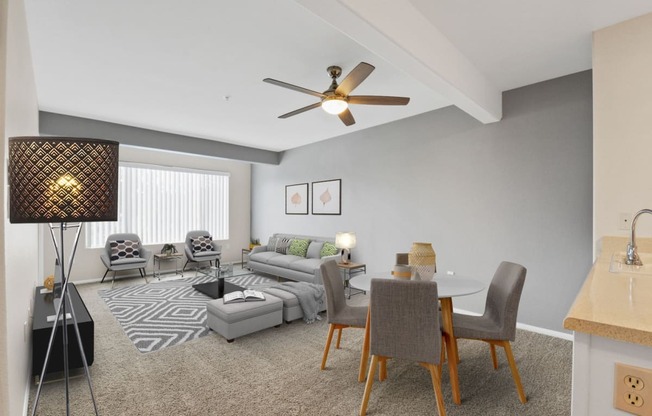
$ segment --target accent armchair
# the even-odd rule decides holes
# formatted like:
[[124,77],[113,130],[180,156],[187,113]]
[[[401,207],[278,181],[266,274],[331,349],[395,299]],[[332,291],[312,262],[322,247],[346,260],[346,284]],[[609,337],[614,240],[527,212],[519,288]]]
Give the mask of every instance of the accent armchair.
[[152,254],[150,250],[144,248],[138,235],[131,233],[118,233],[109,235],[106,242],[104,250],[100,256],[101,260],[107,269],[101,281],[102,284],[109,271],[113,271],[112,288],[114,285],[117,271],[138,269],[140,274],[147,282],[146,273],[146,267]]
[[199,263],[202,262],[208,262],[212,265],[214,260],[218,268],[220,266],[221,252],[221,246],[212,240],[211,234],[205,230],[194,230],[188,232],[185,238],[184,250],[187,260],[183,268],[184,272],[189,262]]

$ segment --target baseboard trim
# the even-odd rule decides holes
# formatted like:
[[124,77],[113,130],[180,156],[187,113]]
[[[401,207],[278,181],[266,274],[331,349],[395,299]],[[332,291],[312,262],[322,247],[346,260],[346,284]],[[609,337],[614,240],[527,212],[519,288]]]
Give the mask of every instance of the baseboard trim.
[[[573,341],[573,334],[548,329],[527,324],[517,322],[516,328],[527,331],[541,334],[570,341]],[[456,308],[454,308],[454,312],[462,313],[470,315],[478,316],[482,314],[479,314],[474,312]]]

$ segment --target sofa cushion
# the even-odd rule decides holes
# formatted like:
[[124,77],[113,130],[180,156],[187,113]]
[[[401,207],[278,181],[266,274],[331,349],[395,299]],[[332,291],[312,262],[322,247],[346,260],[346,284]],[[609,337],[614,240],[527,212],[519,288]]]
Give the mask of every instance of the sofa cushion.
[[298,256],[290,255],[278,255],[280,256],[273,257],[268,260],[267,264],[285,268],[291,268],[290,264],[299,260],[306,260],[303,258]]
[[195,258],[204,257],[219,256],[217,255],[221,254],[215,251],[201,251],[193,253],[193,255]]
[[311,274],[312,274],[321,266],[322,262],[320,259],[303,259],[292,262],[288,265],[290,269]]
[[138,258],[140,257],[139,248],[139,241],[125,240],[113,240],[109,242],[111,253],[110,258],[112,262],[122,259]]
[[288,238],[279,238],[278,242],[277,242],[275,251],[278,253],[283,254],[287,254],[287,250],[291,243],[292,239]]
[[304,239],[296,239],[292,240],[288,249],[287,254],[303,257],[305,258],[307,253],[308,247],[310,243],[310,240]]
[[140,264],[146,264],[148,259],[137,257],[133,258],[124,258],[112,261],[111,264],[112,266],[116,265],[120,265],[133,264],[133,265]]
[[267,246],[267,250],[270,251],[275,252],[276,250],[276,246],[278,242],[279,238],[274,237],[270,237]]
[[334,255],[339,253],[339,249],[332,243],[328,242],[325,242],[320,252],[320,257],[322,257]]
[[307,252],[306,257],[309,258],[315,258],[319,259],[321,257],[320,252],[323,246],[324,242],[314,241],[312,241],[309,246]]
[[256,253],[250,255],[248,260],[263,263],[268,263],[269,259],[274,257],[283,256],[283,255],[275,252],[269,251],[265,251]]

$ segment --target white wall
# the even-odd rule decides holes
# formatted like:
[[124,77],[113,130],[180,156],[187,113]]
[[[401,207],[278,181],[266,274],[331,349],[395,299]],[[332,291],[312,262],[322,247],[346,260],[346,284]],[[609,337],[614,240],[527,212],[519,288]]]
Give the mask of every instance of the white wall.
[[[1,270],[0,281],[1,314],[0,349],[3,353],[0,357],[0,383],[2,392],[0,394],[0,414],[19,415],[24,413],[31,361],[31,324],[28,310],[32,302],[34,285],[38,277],[38,265],[33,259],[39,255],[37,225],[14,225],[8,223],[6,186],[3,186],[2,220],[4,224],[3,241],[4,266]],[[3,8],[7,7],[8,24],[1,27],[6,28],[6,50],[1,51],[6,60],[5,87],[2,98],[4,110],[1,115],[4,120],[1,164],[2,168],[2,184],[5,184],[7,138],[15,135],[38,135],[38,109],[30,50],[27,34],[24,5],[22,0],[11,0],[3,3]],[[27,325],[27,338],[23,335]]]
[[[250,180],[251,164],[244,162],[230,161],[209,157],[205,157],[120,145],[120,160],[124,161],[156,164],[161,165],[216,170],[230,172],[229,198],[230,221],[229,225],[230,239],[219,241],[223,246],[222,262],[240,262],[242,248],[248,247],[250,235]],[[101,249],[86,249],[85,244],[85,229],[81,235],[73,268],[71,272],[71,281],[100,280],[106,269],[100,259]],[[44,225],[41,232],[45,248],[44,253],[44,275],[52,274],[55,256],[52,246],[49,233]],[[74,231],[70,230],[66,236],[67,243],[72,243]],[[160,252],[161,245],[147,246],[155,253]],[[183,252],[183,242],[173,242],[179,251]],[[153,266],[151,260],[147,269],[150,274]],[[164,263],[161,270],[174,266]],[[122,272],[117,276],[128,276],[130,272]],[[71,246],[67,244],[67,254]],[[138,276],[137,272],[132,274]]]
[[[252,171],[252,236],[266,242],[271,233],[278,232],[335,237],[336,231],[356,231],[357,247],[352,250],[352,260],[367,263],[369,272],[388,271],[395,262],[395,253],[408,251],[413,241],[432,242],[437,255],[437,269],[481,279],[488,285],[498,264],[505,259],[523,264],[528,271],[519,313],[519,322],[563,332],[562,321],[591,265],[591,145],[591,74],[587,71],[504,93],[503,121],[483,126],[454,106],[284,152],[280,166],[254,165]],[[285,185],[342,178],[342,216],[284,215]],[[455,299],[455,307],[481,313],[484,307],[485,293]]]
[[[628,235],[628,231],[618,230],[619,213],[634,213],[643,208],[652,208],[652,78],[650,70],[652,66],[652,13],[594,32],[593,57],[594,155],[593,159],[594,215],[593,238],[595,247],[601,237],[611,235]],[[652,215],[640,217],[637,228],[637,236],[652,236]]]

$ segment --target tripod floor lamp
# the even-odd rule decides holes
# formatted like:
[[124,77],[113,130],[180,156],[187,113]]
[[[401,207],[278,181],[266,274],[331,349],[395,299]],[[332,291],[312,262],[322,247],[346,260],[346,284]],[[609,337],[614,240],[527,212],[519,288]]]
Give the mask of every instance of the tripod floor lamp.
[[[46,371],[57,331],[62,330],[66,412],[70,415],[68,346],[68,319],[72,320],[74,335],[78,344],[95,412],[98,414],[89,371],[73,306],[68,290],[68,278],[84,221],[117,221],[118,164],[119,142],[84,138],[52,137],[14,137],[9,139],[9,207],[11,223],[48,223],[56,255],[56,274],[60,279],[60,300],[55,308],[56,313],[44,363],[31,414],[35,415]],[[64,232],[68,229],[77,229],[67,265],[64,259]],[[55,230],[59,230],[58,240]]]

